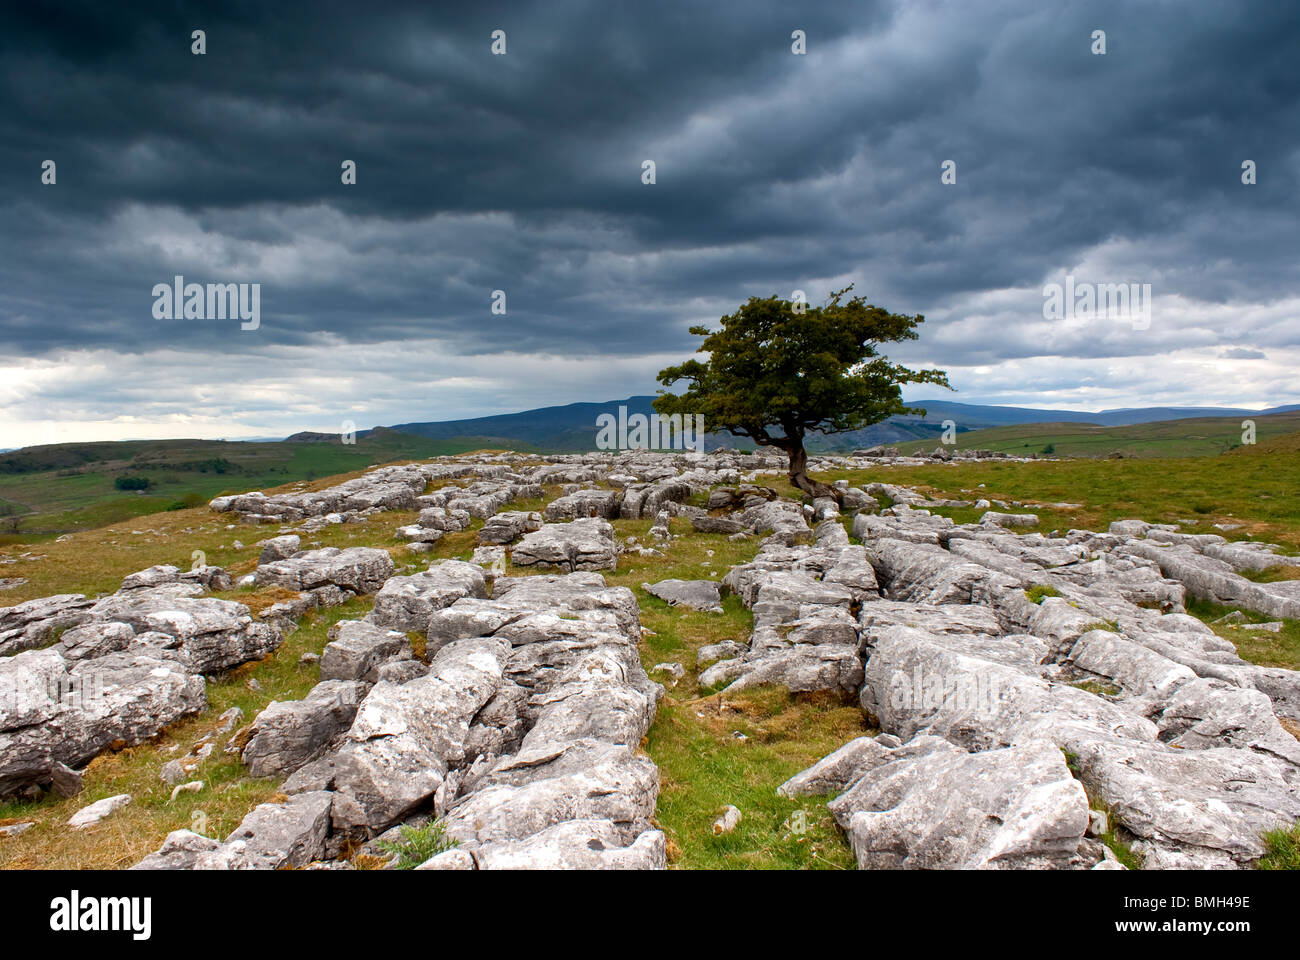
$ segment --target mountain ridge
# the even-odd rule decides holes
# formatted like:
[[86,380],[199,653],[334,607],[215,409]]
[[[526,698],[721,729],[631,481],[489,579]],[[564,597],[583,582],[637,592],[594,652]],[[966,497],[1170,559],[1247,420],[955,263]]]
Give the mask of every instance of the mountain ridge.
[[[958,432],[1037,423],[1075,423],[1113,426],[1212,417],[1254,417],[1300,410],[1300,403],[1255,410],[1229,407],[1155,407],[1084,411],[962,403],[938,398],[908,402],[910,406],[926,409],[926,416],[897,416],[865,428],[831,436],[814,435],[807,444],[811,452],[845,450],[877,444],[934,439],[944,430],[944,421],[952,420]],[[596,417],[605,413],[617,415],[619,407],[626,407],[628,415],[653,413],[653,396],[635,395],[627,398],[600,402],[577,402],[497,415],[442,421],[415,421],[389,425],[387,429],[438,440],[470,437],[481,438],[503,446],[520,441],[544,452],[584,452],[595,448]],[[706,448],[753,449],[753,443],[724,433],[707,435]]]

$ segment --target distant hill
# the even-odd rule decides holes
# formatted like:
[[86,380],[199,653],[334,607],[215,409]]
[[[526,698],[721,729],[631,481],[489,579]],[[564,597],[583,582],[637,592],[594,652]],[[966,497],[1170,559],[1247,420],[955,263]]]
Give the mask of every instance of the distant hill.
[[[1165,407],[1119,409],[1096,412],[1057,410],[959,403],[936,399],[916,401],[909,405],[926,409],[926,416],[894,417],[865,429],[829,436],[813,436],[808,443],[810,451],[842,451],[883,443],[894,444],[916,441],[937,443],[945,420],[953,420],[959,433],[1020,424],[1074,422],[1113,426],[1212,417],[1258,417],[1300,409],[1300,404],[1257,411],[1241,408],[1187,408]],[[637,396],[600,403],[575,403],[486,417],[458,420],[392,424],[392,430],[438,440],[473,436],[484,445],[519,448],[520,443],[546,453],[585,452],[595,449],[597,416],[607,413],[617,416],[620,405],[627,408],[628,415],[653,413],[653,396]],[[705,449],[728,448],[753,449],[753,442],[726,434],[709,434]]]
[[[510,449],[522,452],[588,452],[595,448],[597,416],[626,407],[629,414],[652,414],[653,396],[638,396],[601,403],[577,403],[465,420],[407,423],[357,432],[355,444],[343,444],[341,435],[304,431],[279,441],[139,440],[42,445],[0,452],[0,543],[29,541],[203,502],[222,492],[250,490],[359,470],[373,464],[488,449]],[[1141,408],[1095,412],[1050,410],[929,400],[912,403],[927,410],[926,416],[896,417],[860,431],[808,440],[812,452],[843,451],[884,443],[925,450],[938,446],[945,419],[956,424],[958,446],[987,448],[1021,454],[1050,452],[1064,456],[1105,456],[1116,450],[1137,455],[1184,456],[1224,452],[1240,443],[1242,419],[1255,419],[1260,444],[1295,443],[1281,438],[1300,431],[1300,404],[1260,411],[1228,408]],[[753,443],[725,434],[708,436],[705,449],[752,449]],[[118,480],[133,487],[146,479],[143,490],[119,488]]]
[[[988,449],[1022,456],[1105,457],[1115,453],[1138,457],[1171,457],[1206,456],[1239,450],[1293,449],[1300,432],[1300,409],[1293,408],[1279,413],[1235,413],[1231,416],[1170,419],[1133,424],[1107,425],[1065,422],[1016,424],[958,433],[953,447]],[[900,451],[906,453],[928,452],[940,444],[932,439],[897,444]],[[1255,446],[1242,446],[1242,423],[1243,419],[1253,420],[1256,432]]]
[[[432,440],[381,428],[358,435],[355,444],[343,444],[339,435],[308,434],[323,439],[268,442],[182,439],[57,444],[28,447],[0,454],[0,543],[47,538],[72,530],[92,528],[137,516],[202,503],[219,493],[251,490],[359,470],[372,464],[465,452],[486,446],[469,439]],[[119,489],[118,479],[132,483],[147,482],[140,491]]]

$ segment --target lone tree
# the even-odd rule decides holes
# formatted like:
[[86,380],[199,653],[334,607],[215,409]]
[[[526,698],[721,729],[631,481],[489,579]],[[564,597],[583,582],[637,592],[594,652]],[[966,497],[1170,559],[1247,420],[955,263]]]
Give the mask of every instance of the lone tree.
[[837,496],[832,488],[807,476],[806,435],[811,431],[834,433],[863,428],[897,414],[925,414],[925,410],[902,405],[900,386],[912,383],[930,383],[949,388],[946,373],[938,370],[914,370],[892,363],[876,349],[882,343],[918,339],[916,328],[925,317],[894,314],[866,303],[860,295],[843,302],[853,285],[831,294],[823,306],[815,307],[776,298],[752,298],[732,314],[721,318],[721,330],[692,327],[690,333],[706,337],[698,352],[709,354],[707,361],[693,360],[661,370],[656,379],[667,388],[680,380],[690,381],[687,391],[677,396],[661,391],[653,405],[658,414],[703,414],[708,431],[726,431],[784,451],[789,456],[789,481],[812,496]]

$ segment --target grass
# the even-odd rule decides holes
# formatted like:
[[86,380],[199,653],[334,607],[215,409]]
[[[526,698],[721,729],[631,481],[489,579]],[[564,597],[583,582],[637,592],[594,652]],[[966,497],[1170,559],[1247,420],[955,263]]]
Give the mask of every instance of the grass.
[[404,826],[399,829],[400,840],[381,840],[375,845],[383,851],[395,855],[391,868],[405,870],[413,869],[430,859],[459,845],[458,841],[445,836],[445,825],[440,819],[421,826]]
[[[1252,611],[1189,597],[1185,605],[1188,613],[1204,622],[1221,637],[1232,642],[1243,659],[1265,666],[1300,670],[1300,620],[1272,617]],[[1278,633],[1235,629],[1232,624],[1216,623],[1222,617],[1234,612],[1242,613],[1243,623],[1282,622],[1283,626]]]
[[1144,860],[1144,856],[1131,848],[1131,834],[1117,825],[1111,809],[1105,803],[1095,802],[1091,807],[1104,813],[1107,819],[1107,831],[1095,837],[1106,846],[1128,870],[1141,870]]
[[1269,583],[1300,579],[1300,566],[1292,565],[1282,565],[1259,571],[1241,571],[1240,575],[1247,579],[1257,583]]
[[[467,452],[483,445],[473,439],[438,441],[387,431],[358,439],[355,444],[176,440],[62,444],[27,448],[0,456],[0,533],[6,543],[39,543],[70,531],[92,529],[164,511],[202,505],[218,494],[262,489],[354,471],[376,464]],[[127,476],[148,478],[149,488],[138,493],[116,489],[115,480]]]
[[[327,641],[327,631],[337,620],[363,617],[372,604],[371,598],[357,598],[346,604],[308,614],[279,649],[263,661],[244,664],[207,685],[208,708],[169,726],[152,741],[96,757],[86,768],[83,793],[65,800],[49,794],[39,801],[0,802],[0,820],[35,820],[37,826],[0,843],[0,869],[113,868],[129,867],[158,848],[171,830],[190,829],[223,840],[253,807],[278,796],[278,779],[249,777],[237,755],[227,754],[222,749],[233,733],[214,735],[216,749],[191,777],[204,783],[203,789],[170,799],[172,788],[159,777],[163,763],[187,755],[196,743],[216,730],[220,715],[233,706],[243,710],[245,725],[272,701],[302,699],[318,681],[319,665],[301,665],[298,660],[306,652],[320,653]],[[74,812],[99,799],[124,793],[132,795],[132,803],[89,830],[73,831],[65,825]],[[248,681],[255,678],[261,689],[253,689]]]
[[1046,597],[1061,597],[1060,591],[1049,585],[1036,584],[1024,591],[1028,599],[1035,604],[1041,604]]
[[1103,680],[1095,679],[1082,680],[1071,685],[1098,696],[1116,696],[1122,691],[1118,685]]
[[[853,855],[821,798],[782,799],[774,793],[779,784],[856,736],[871,733],[853,701],[760,688],[729,696],[700,689],[696,651],[705,644],[748,640],[753,617],[734,595],[725,597],[721,614],[674,608],[647,593],[640,584],[671,578],[717,580],[758,552],[759,540],[695,533],[683,518],[669,522],[675,539],[662,543],[649,539],[650,519],[611,521],[620,539],[631,536],[665,554],[657,558],[625,553],[606,582],[631,588],[641,606],[643,664],[678,661],[686,673],[676,684],[664,673],[652,675],[667,688],[656,721],[641,746],[660,768],[661,789],[656,821],[668,837],[670,866],[680,869],[852,868]],[[186,754],[230,706],[240,706],[248,723],[272,699],[299,699],[316,683],[318,667],[298,665],[303,652],[320,653],[333,622],[365,615],[371,600],[362,597],[344,606],[310,613],[271,658],[241,667],[208,686],[209,708],[173,725],[154,741],[97,758],[86,772],[84,793],[75,798],[0,804],[0,820],[34,819],[38,826],[0,842],[0,867],[123,867],[154,851],[170,830],[201,825],[209,836],[225,837],[252,807],[277,797],[277,781],[249,779],[237,758],[218,748],[194,775],[205,787],[172,800],[157,773],[164,762]],[[1228,538],[1259,537],[1300,550],[1300,505],[1292,493],[1300,479],[1300,446],[1278,439],[1219,457],[1160,460],[987,462],[835,472],[818,479],[846,479],[857,485],[877,480],[915,486],[942,498],[1019,500],[1043,518],[1039,529],[1102,528],[1112,519],[1191,520],[1190,530],[1219,533],[1211,524],[1229,519],[1243,525]],[[107,593],[117,589],[124,575],[159,562],[188,567],[195,551],[238,575],[255,569],[259,540],[279,533],[279,526],[238,523],[203,506],[132,518],[35,544],[1,546],[0,576],[28,578],[29,582],[3,594],[6,605],[60,592]],[[414,521],[413,512],[385,512],[358,524],[336,525],[303,537],[303,547],[366,545],[387,548],[403,574],[441,558],[469,559],[482,521],[440,540],[429,555],[417,555],[393,537],[397,527]],[[1236,644],[1244,659],[1268,665],[1300,668],[1300,623],[1288,620],[1280,634],[1213,628]],[[88,831],[71,833],[65,821],[84,804],[119,793],[132,793],[133,803]],[[261,611],[285,594],[275,589],[236,589],[220,595]],[[744,815],[736,831],[715,837],[711,824],[728,804]],[[1188,611],[1209,622],[1230,609],[1191,600]],[[360,473],[294,483],[281,489],[319,489]],[[511,504],[507,509],[539,509],[561,491],[549,486],[542,498]],[[789,496],[800,496],[781,475],[757,480]],[[936,510],[961,522],[979,518],[980,509]],[[1127,837],[1102,838],[1126,864]],[[1039,584],[1026,593],[1038,601],[1056,592]],[[1071,510],[1041,506],[1054,500],[1080,504]],[[1269,619],[1246,613],[1249,622]]]
[[[1131,457],[1156,458],[1211,456],[1242,447],[1242,417],[1206,417],[1117,426],[1070,422],[1023,424],[960,432],[952,449],[986,449],[1018,456],[1034,454],[1062,457],[1105,457],[1117,451]],[[1256,422],[1256,440],[1262,443],[1300,430],[1300,410],[1251,418]],[[903,453],[929,452],[939,445],[933,438],[894,444]]]
[[[848,740],[865,732],[860,709],[834,699],[792,695],[781,689],[754,689],[732,697],[716,696],[697,700],[666,696],[646,743],[646,750],[660,767],[661,785],[657,818],[669,840],[670,866],[683,869],[852,869],[853,856],[821,797],[786,799],[777,796],[774,788]],[[715,836],[711,825],[728,804],[742,811],[741,824],[731,833]]]
[[1300,824],[1294,824],[1289,828],[1275,829],[1264,834],[1263,838],[1268,852],[1257,863],[1258,870],[1300,870]]
[[[1300,433],[1215,456],[1136,460],[984,461],[828,471],[817,475],[826,482],[842,479],[859,486],[876,480],[914,487],[935,497],[962,500],[982,498],[1019,502],[1039,515],[1041,532],[1079,528],[1104,531],[1112,520],[1138,517],[1153,522],[1191,521],[1182,527],[1185,532],[1221,534],[1230,540],[1253,539],[1279,543],[1293,553],[1300,550],[1300,498],[1293,492],[1300,487],[1300,437]],[[974,508],[937,508],[933,512],[964,522],[979,518]],[[783,477],[770,483],[785,495],[794,491]],[[1225,531],[1213,526],[1217,523],[1239,523],[1238,529]],[[1081,505],[1076,509],[1061,509],[1046,505],[1061,502]],[[1206,514],[1195,511],[1194,506],[1208,507]]]

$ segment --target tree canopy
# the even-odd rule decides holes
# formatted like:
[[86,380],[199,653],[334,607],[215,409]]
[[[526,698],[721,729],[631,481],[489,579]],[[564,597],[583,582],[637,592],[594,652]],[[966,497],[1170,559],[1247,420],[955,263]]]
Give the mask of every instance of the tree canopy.
[[914,370],[891,362],[877,350],[881,344],[919,339],[916,329],[925,317],[891,313],[868,303],[860,296],[844,299],[853,286],[832,293],[823,306],[813,307],[775,297],[751,298],[734,313],[721,318],[721,327],[715,331],[696,325],[689,332],[706,338],[697,352],[708,355],[706,360],[693,359],[661,370],[656,379],[666,387],[687,380],[687,390],[676,395],[661,391],[653,405],[658,413],[702,415],[709,432],[726,431],[784,451],[790,458],[790,480],[802,489],[817,496],[833,495],[829,487],[807,478],[804,441],[809,432],[834,433],[860,429],[897,414],[925,414],[923,409],[904,406],[900,389],[905,384],[928,383],[949,387],[945,372],[938,370]]

